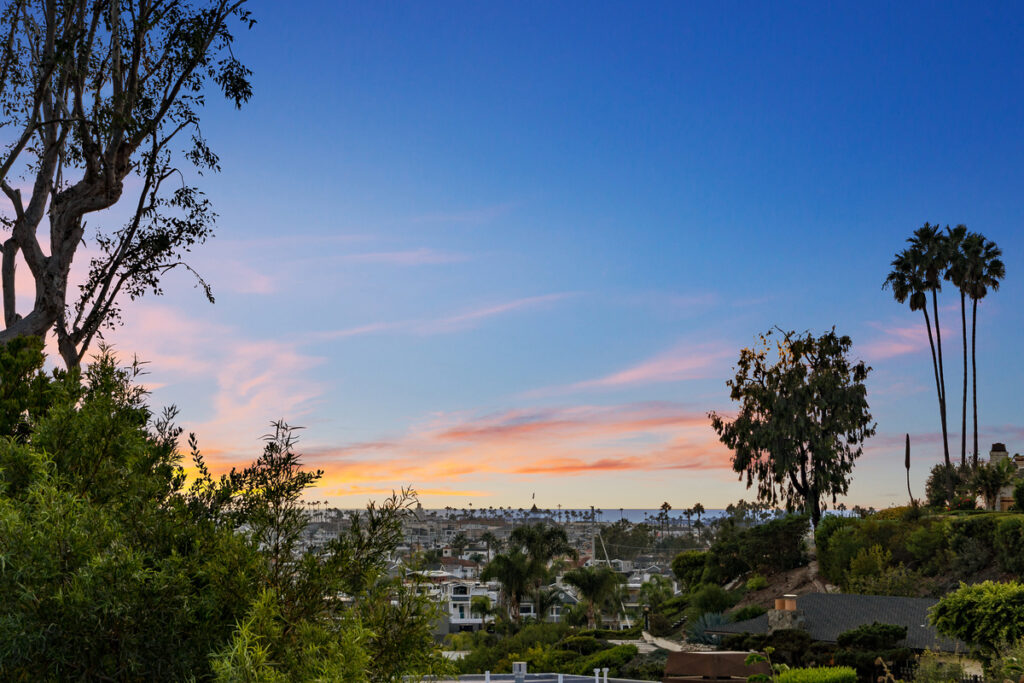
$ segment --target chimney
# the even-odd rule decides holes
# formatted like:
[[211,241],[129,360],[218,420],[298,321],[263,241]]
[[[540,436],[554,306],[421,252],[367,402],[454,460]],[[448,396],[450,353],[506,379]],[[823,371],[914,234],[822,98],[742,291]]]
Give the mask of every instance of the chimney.
[[775,600],[775,609],[769,611],[767,615],[768,619],[769,633],[781,630],[806,629],[806,620],[803,612],[797,608],[797,596],[793,594],[787,594]]
[[1004,443],[993,443],[990,452],[990,462],[995,463],[1007,458],[1009,454]]

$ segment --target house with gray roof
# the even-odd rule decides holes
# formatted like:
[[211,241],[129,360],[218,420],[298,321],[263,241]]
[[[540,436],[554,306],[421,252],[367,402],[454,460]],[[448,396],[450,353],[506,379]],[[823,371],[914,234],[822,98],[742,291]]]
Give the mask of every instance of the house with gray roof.
[[907,627],[905,647],[920,651],[927,649],[932,651],[965,653],[969,648],[960,641],[940,636],[928,620],[928,610],[939,601],[932,598],[915,598],[887,596],[829,593],[811,593],[799,597],[791,596],[776,602],[777,609],[753,619],[709,628],[707,632],[718,635],[750,634],[766,634],[782,628],[799,628],[807,631],[814,641],[836,642],[840,634],[858,627],[876,622]]

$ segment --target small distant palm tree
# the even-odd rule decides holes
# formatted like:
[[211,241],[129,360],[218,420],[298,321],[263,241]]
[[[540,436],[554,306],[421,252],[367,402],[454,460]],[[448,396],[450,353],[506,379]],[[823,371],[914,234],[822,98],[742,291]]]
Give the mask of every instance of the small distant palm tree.
[[564,581],[577,589],[587,605],[588,628],[594,628],[596,624],[596,619],[599,614],[599,605],[615,594],[616,588],[621,584],[622,577],[607,566],[595,567],[581,567],[564,574]]
[[517,624],[520,622],[520,604],[523,596],[529,585],[530,579],[530,563],[527,555],[518,549],[514,549],[508,553],[498,555],[486,566],[481,574],[481,581],[489,581],[494,580],[502,585],[502,593],[508,613]]
[[984,498],[986,509],[998,510],[1001,490],[1013,483],[1016,472],[1016,466],[1008,459],[1004,459],[994,463],[986,463],[981,465],[975,470],[972,482],[974,489]]

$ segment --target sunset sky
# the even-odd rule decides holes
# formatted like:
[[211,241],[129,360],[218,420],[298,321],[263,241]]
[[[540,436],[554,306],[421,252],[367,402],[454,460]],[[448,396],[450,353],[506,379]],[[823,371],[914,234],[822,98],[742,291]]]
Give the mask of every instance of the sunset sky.
[[[879,430],[855,469],[849,504],[883,506],[906,500],[902,434],[913,437],[915,495],[921,496],[927,468],[940,458],[937,409],[923,320],[881,289],[891,257],[922,222],[966,223],[1003,247],[1008,280],[979,307],[979,384],[983,451],[995,440],[1024,452],[1024,305],[1024,11],[1018,3],[560,3],[544,2],[344,3],[254,2],[256,27],[239,35],[233,52],[253,68],[255,96],[240,112],[211,96],[202,129],[221,157],[223,173],[201,180],[220,217],[216,239],[195,253],[191,263],[213,284],[218,303],[209,306],[184,272],[167,279],[167,295],[130,304],[124,327],[109,337],[119,351],[148,360],[154,405],[176,404],[215,465],[239,464],[254,458],[273,418],[303,426],[300,445],[307,463],[326,470],[319,497],[349,507],[412,484],[427,507],[499,506],[584,507],[717,507],[754,494],[738,481],[705,413],[732,411],[725,382],[740,350],[771,326],[821,332],[835,325],[870,365],[869,399]],[[959,453],[959,299],[948,291],[942,300],[952,444]]]

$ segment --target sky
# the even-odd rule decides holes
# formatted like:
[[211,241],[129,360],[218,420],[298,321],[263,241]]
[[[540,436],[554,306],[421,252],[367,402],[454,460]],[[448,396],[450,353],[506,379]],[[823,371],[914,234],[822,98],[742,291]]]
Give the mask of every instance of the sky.
[[[1024,223],[1024,9],[1018,3],[486,2],[252,2],[256,26],[239,32],[232,51],[253,70],[254,98],[239,111],[210,95],[202,130],[220,156],[222,172],[200,180],[219,216],[216,239],[195,252],[190,262],[213,286],[217,304],[209,305],[184,271],[167,277],[164,296],[130,303],[123,327],[106,337],[118,351],[146,359],[153,405],[174,404],[215,467],[242,465],[257,456],[272,419],[298,426],[304,462],[325,472],[315,497],[348,508],[413,485],[426,507],[658,507],[721,506],[753,495],[730,469],[730,456],[710,427],[707,412],[732,413],[726,382],[741,350],[772,326],[821,333],[833,327],[854,339],[853,355],[872,366],[867,393],[878,430],[856,465],[847,505],[904,504],[903,433],[913,441],[912,486],[921,498],[928,468],[941,458],[937,402],[923,320],[881,289],[892,256],[921,223],[967,224],[1002,247],[1008,279],[978,310],[978,380],[982,451],[996,440],[1024,452],[1021,380]],[[959,298],[947,291],[941,299],[952,450],[959,453]]]

